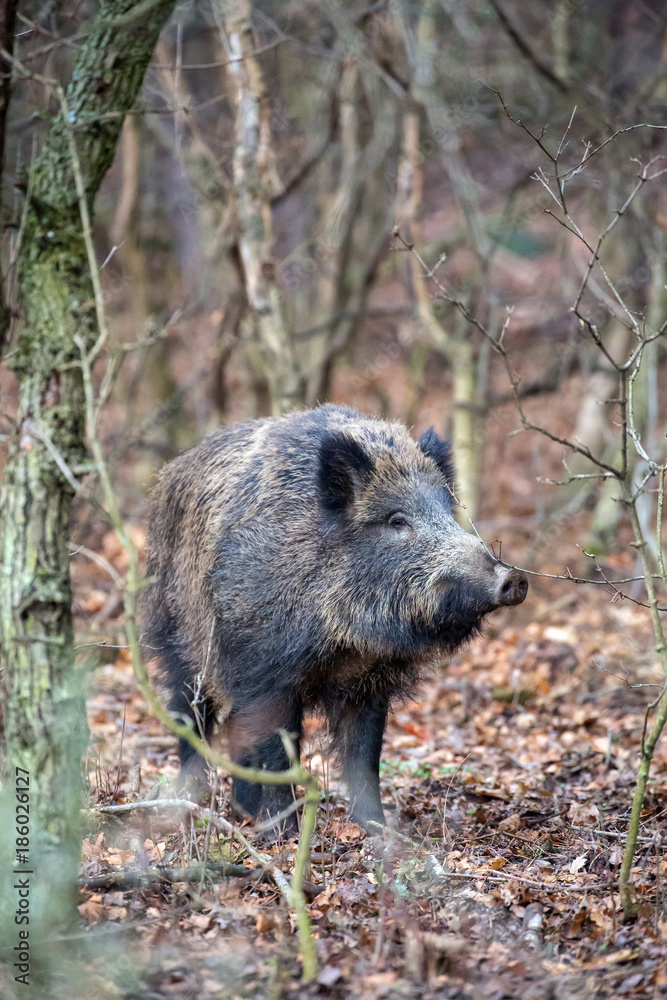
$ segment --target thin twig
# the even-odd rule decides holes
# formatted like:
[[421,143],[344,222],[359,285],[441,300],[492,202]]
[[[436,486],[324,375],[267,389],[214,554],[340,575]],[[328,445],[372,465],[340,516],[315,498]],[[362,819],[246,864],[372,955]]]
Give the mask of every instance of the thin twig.
[[528,60],[542,77],[563,94],[569,90],[567,84],[548,66],[540,59],[509,19],[497,0],[490,0],[491,5],[507,35],[517,48]]
[[22,421],[22,429],[24,433],[30,434],[37,438],[44,444],[52,458],[75,493],[79,492],[81,485],[77,479],[64,458],[58,450],[45,429],[40,426],[35,420],[27,418]]
[[657,506],[656,529],[656,549],[659,572],[664,586],[667,590],[667,574],[665,566],[662,538],[662,529],[663,507],[665,484],[665,475],[667,466],[662,465],[659,470],[658,499]]
[[[91,221],[80,162],[74,139],[74,135],[66,96],[62,87],[58,87],[57,92],[67,133],[69,149],[77,194],[90,275],[93,287],[98,328],[99,332],[97,340],[87,355],[88,364],[92,367],[99,353],[109,336],[104,300],[92,235]],[[95,431],[95,422],[92,427],[88,428],[89,434]]]
[[106,571],[118,588],[121,592],[124,586],[124,581],[111,562],[98,552],[90,549],[84,545],[79,545],[70,540],[70,548],[69,552],[70,556],[82,555],[94,562]]

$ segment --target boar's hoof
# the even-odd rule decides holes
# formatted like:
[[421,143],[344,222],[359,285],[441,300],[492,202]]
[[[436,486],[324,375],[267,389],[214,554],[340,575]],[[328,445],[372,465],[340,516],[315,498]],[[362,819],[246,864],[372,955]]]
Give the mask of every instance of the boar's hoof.
[[257,831],[264,834],[268,840],[274,839],[276,835],[290,836],[297,833],[299,829],[297,811],[294,807],[295,798],[292,786],[264,786],[234,778],[231,804],[233,814],[239,819],[259,820]]
[[496,602],[499,606],[512,606],[520,604],[525,600],[528,589],[528,582],[525,574],[517,569],[510,569],[505,575],[498,585],[495,598]]
[[267,840],[273,841],[277,835],[287,838],[299,835],[299,827],[295,812],[287,817],[275,817],[268,815],[264,822],[270,825],[269,829],[264,831]]
[[386,825],[386,820],[384,812],[376,811],[366,811],[357,809],[353,809],[350,815],[351,821],[357,824],[365,830],[370,836],[381,836]]
[[362,821],[352,816],[352,820],[362,827],[365,830],[369,837],[384,837],[386,827],[387,827],[386,819],[379,820],[366,818],[366,819]]
[[179,774],[177,786],[179,794],[195,802],[200,802],[208,796],[210,796],[210,784],[205,765],[200,767],[198,763],[186,769],[182,766]]

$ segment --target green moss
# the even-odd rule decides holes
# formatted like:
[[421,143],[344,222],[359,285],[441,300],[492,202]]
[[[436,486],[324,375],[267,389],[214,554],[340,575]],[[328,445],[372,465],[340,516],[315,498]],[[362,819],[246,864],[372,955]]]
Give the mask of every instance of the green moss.
[[[48,923],[49,931],[63,918],[61,905],[76,867],[81,796],[79,769],[87,735],[82,688],[74,662],[68,544],[72,488],[53,456],[53,449],[72,467],[85,457],[85,411],[81,371],[73,364],[79,357],[76,337],[91,345],[97,335],[92,284],[89,273],[67,128],[61,114],[55,119],[32,174],[18,267],[23,326],[8,361],[20,380],[20,406],[0,496],[0,660],[4,668],[2,702],[7,765],[24,767],[31,772],[31,811],[37,858],[38,836],[44,836],[44,844],[60,843],[66,863],[58,866],[61,899],[54,890]],[[161,0],[145,10],[140,21],[119,24],[113,19],[135,8],[134,0],[104,0],[78,55],[67,96],[79,164],[90,207],[114,155],[125,112],[133,105],[161,28],[176,0]]]

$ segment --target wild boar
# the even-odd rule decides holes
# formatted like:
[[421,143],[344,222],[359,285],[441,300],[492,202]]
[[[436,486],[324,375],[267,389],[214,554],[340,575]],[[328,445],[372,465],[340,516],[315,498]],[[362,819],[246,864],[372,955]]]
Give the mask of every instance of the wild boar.
[[[170,712],[193,721],[209,739],[219,710],[225,705],[230,756],[238,763],[276,772],[290,764],[280,730],[290,732],[298,749],[304,713],[315,710],[325,713],[332,745],[347,780],[353,819],[364,825],[384,822],[378,768],[390,702],[412,691],[425,665],[441,658],[478,633],[485,615],[503,605],[518,605],[527,597],[526,575],[496,559],[480,540],[460,527],[453,516],[455,486],[450,446],[431,429],[415,442],[402,424],[373,418],[344,407],[327,404],[316,409],[224,427],[163,468],[150,499],[147,576],[153,579],[144,601],[145,641],[158,657],[171,693]],[[277,815],[292,802],[292,788],[233,781],[235,804],[246,813]],[[203,761],[183,739],[180,745],[182,775],[203,776]]]

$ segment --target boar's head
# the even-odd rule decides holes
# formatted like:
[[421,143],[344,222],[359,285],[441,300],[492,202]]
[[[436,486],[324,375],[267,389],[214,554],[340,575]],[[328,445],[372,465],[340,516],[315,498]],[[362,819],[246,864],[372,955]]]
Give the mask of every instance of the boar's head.
[[500,606],[521,604],[529,587],[524,573],[497,560],[478,537],[464,530],[455,519],[455,484],[450,446],[431,429],[416,443],[404,433],[394,436],[380,424],[375,430],[330,430],[319,448],[319,491],[324,512],[323,545],[329,565],[329,632],[342,644],[374,656],[425,657],[451,651],[479,631],[483,617]]

